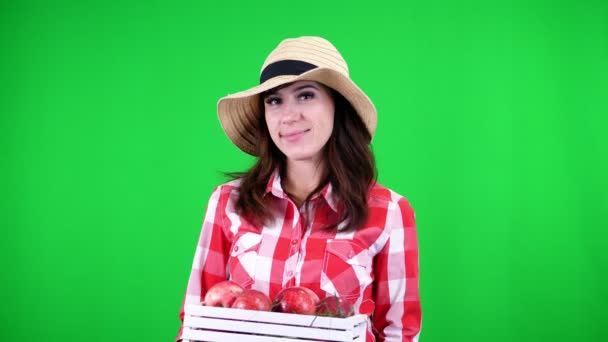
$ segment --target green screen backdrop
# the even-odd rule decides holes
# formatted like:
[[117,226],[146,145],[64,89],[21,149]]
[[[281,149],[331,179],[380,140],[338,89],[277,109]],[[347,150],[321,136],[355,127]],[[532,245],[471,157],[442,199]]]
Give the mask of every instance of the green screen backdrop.
[[380,182],[408,198],[416,211],[419,234],[423,315],[422,341],[607,341],[608,263],[608,2],[599,0],[355,2],[347,1],[268,2],[172,1],[59,1],[50,2],[6,1],[0,5],[0,113],[1,141],[0,336],[1,341],[172,341],[179,327],[178,315],[208,197],[215,186],[225,180],[221,172],[243,170],[253,162],[229,142],[219,126],[215,108],[218,97],[256,85],[263,58],[285,37],[319,35],[330,39],[347,58],[353,79],[376,103],[379,120],[373,146],[377,159]]

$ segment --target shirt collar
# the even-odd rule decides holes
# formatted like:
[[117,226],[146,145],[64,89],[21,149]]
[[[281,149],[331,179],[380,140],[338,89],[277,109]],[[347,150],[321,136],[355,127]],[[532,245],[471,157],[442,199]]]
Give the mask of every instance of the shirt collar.
[[[282,186],[281,177],[278,169],[273,172],[268,182],[266,189],[265,194],[271,193],[273,195],[278,198],[287,199],[289,198],[285,192]],[[332,210],[337,213],[338,211],[338,203],[337,199],[334,195],[333,191],[333,187],[331,183],[329,183],[322,188],[320,192],[311,198],[312,201],[319,197],[323,198]]]
[[274,195],[275,197],[279,198],[283,198],[287,199],[289,197],[288,196],[284,191],[282,187],[280,174],[278,169],[276,169],[271,175],[266,188],[266,194],[270,193]]

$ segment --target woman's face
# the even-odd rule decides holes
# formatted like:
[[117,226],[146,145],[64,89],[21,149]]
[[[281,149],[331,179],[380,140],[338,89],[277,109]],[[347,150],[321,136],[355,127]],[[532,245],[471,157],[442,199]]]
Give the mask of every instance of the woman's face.
[[321,153],[332,132],[334,123],[334,102],[329,89],[319,83],[312,81],[299,81],[278,90],[272,91],[264,96],[265,119],[272,140],[282,153],[286,155],[287,159],[293,161],[308,160],[319,161]]

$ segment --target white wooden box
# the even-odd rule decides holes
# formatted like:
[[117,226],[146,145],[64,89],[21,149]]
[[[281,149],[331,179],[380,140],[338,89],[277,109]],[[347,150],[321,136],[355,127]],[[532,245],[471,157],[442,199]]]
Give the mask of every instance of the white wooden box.
[[353,341],[364,342],[367,325],[367,316],[361,314],[345,318],[337,318],[317,316],[271,312],[267,312],[195,305],[187,305],[184,309],[185,313],[182,338],[184,342],[213,341],[247,342],[252,341]]

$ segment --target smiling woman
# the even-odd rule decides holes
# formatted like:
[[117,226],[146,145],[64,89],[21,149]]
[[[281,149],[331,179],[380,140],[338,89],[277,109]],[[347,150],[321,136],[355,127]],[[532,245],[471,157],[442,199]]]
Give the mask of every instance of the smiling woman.
[[218,116],[227,136],[243,151],[257,157],[255,165],[246,172],[236,175],[235,179],[216,188],[209,201],[185,297],[184,304],[199,304],[209,288],[222,281],[231,280],[246,289],[254,289],[274,298],[286,288],[297,286],[311,291],[321,299],[338,298],[359,313],[369,316],[366,341],[417,341],[420,332],[421,314],[418,287],[418,247],[413,210],[405,198],[377,183],[374,157],[369,146],[376,127],[376,111],[374,105],[349,77],[347,64],[334,46],[325,39],[316,36],[283,40],[270,54],[263,65],[259,86],[222,98],[218,103]]
[[313,176],[306,182],[293,182],[284,184],[285,191],[291,195],[297,205],[301,205],[308,194],[313,193],[315,185],[319,183],[324,175],[320,172],[326,168],[322,156],[323,149],[329,139],[334,127],[334,101],[328,88],[316,82],[310,81],[298,81],[282,88],[278,87],[269,91],[263,95],[266,126],[274,144],[286,158],[287,169],[304,171]]
[[300,160],[312,160],[316,162],[321,162],[321,151],[329,138],[334,126],[334,104],[329,90],[320,84],[312,81],[298,81],[282,89],[274,89],[264,96],[264,112],[270,136],[275,144],[287,158],[288,162]]
[[321,153],[333,130],[334,118],[334,103],[329,89],[319,83],[311,81],[299,81],[280,89],[276,88],[264,94],[264,107],[266,124],[273,142],[287,158],[288,163],[310,160],[317,164],[321,162]]

